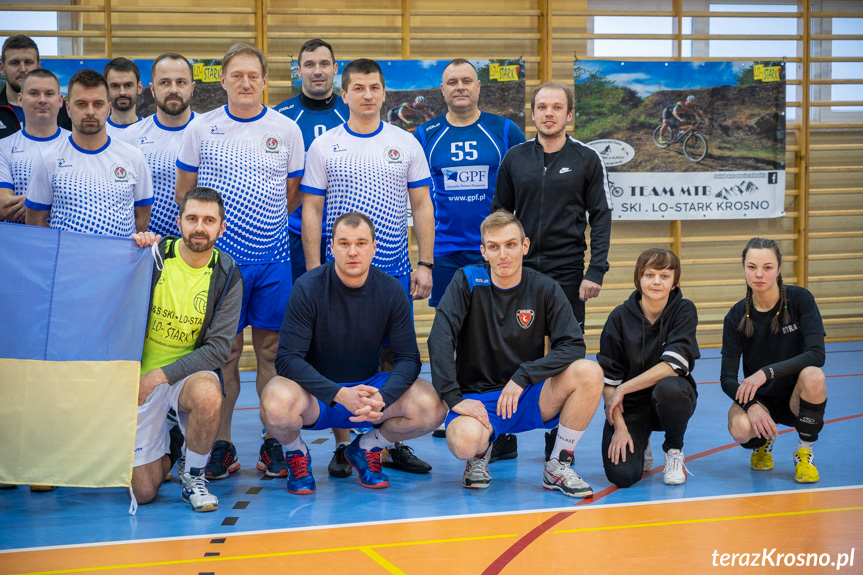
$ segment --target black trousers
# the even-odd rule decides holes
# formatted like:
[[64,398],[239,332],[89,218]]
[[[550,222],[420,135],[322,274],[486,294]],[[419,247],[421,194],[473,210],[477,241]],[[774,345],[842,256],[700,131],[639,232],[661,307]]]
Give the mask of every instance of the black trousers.
[[620,461],[615,466],[608,457],[608,450],[615,429],[606,421],[604,426],[602,444],[602,457],[606,476],[610,482],[620,487],[628,487],[640,480],[643,473],[644,453],[652,431],[665,431],[664,451],[671,449],[682,449],[688,422],[694,412],[696,405],[696,392],[686,378],[674,376],[660,380],[653,388],[648,401],[627,402],[625,397],[623,417],[634,446],[634,453],[627,453],[626,462]]

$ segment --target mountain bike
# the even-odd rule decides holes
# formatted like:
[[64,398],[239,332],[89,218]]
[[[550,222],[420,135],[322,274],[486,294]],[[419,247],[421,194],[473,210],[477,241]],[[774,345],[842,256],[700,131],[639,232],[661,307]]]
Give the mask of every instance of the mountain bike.
[[708,143],[705,137],[700,133],[700,122],[687,126],[670,126],[668,130],[676,135],[661,144],[659,135],[662,127],[661,125],[654,130],[653,137],[654,144],[658,147],[664,149],[677,142],[682,142],[683,152],[687,159],[693,162],[699,162],[708,154]]

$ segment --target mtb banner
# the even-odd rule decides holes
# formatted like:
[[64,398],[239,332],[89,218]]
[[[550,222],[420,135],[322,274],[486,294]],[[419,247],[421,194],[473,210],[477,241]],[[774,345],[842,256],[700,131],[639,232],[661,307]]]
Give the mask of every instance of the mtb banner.
[[[190,104],[193,111],[197,113],[206,112],[227,104],[227,95],[220,83],[221,59],[189,59],[193,69],[193,79],[196,83]],[[41,59],[41,65],[59,77],[62,95],[66,96],[68,83],[74,73],[84,69],[91,69],[101,73],[110,59],[71,59],[46,57]],[[139,116],[146,117],[155,113],[155,101],[150,90],[152,59],[132,59],[140,71],[140,79],[143,89],[138,98],[136,111]]]
[[[383,71],[386,89],[386,98],[381,113],[383,120],[412,132],[420,125],[447,112],[447,106],[440,89],[443,70],[451,60],[379,60],[378,63]],[[525,127],[524,105],[525,87],[524,59],[471,59],[481,84],[479,108],[487,112],[510,118],[523,132]],[[298,61],[293,59],[292,68],[293,96],[301,92],[301,80],[298,74]],[[333,81],[337,91],[341,88],[341,72],[349,61],[337,61],[339,72]]]
[[575,116],[575,137],[595,149],[605,161],[614,208],[615,220],[688,220],[777,218],[785,214],[785,105],[785,62],[658,62],[602,60],[574,62]]

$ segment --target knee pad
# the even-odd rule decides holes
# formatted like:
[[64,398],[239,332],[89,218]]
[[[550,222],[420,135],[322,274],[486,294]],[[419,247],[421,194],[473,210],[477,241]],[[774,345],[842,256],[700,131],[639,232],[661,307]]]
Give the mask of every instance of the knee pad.
[[767,438],[761,438],[755,437],[745,443],[740,444],[742,448],[753,450],[759,448],[763,446],[767,443]]
[[795,426],[801,439],[808,442],[813,442],[818,439],[818,435],[824,424],[824,416],[826,405],[826,400],[819,404],[812,404],[800,398],[800,404]]

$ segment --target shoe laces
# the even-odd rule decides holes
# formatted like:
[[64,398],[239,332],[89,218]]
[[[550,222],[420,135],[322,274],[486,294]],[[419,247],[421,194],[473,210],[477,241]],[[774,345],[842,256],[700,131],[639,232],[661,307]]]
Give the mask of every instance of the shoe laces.
[[670,467],[670,471],[675,472],[683,470],[685,474],[692,475],[694,478],[694,474],[686,467],[685,462],[685,458],[681,450],[676,454],[671,454],[669,451],[669,457],[667,458],[666,467]]
[[211,454],[210,461],[221,461],[227,467],[233,458],[230,449],[227,445],[220,444],[214,448]]
[[338,463],[347,463],[347,458],[346,460],[345,453],[346,445],[339,445],[334,452],[334,454]]
[[[469,460],[468,459],[466,471],[469,474],[476,472],[486,474],[488,474],[488,466],[487,459],[485,455],[481,457],[474,457]],[[489,446],[489,450],[492,448]]]
[[415,457],[414,450],[410,446],[402,444],[388,450],[392,456],[397,453],[396,457],[405,461]]
[[773,446],[774,444],[774,440],[770,439],[760,448],[759,448],[763,453],[768,454],[772,453]]
[[189,475],[190,479],[190,491],[192,491],[198,495],[202,496],[209,495],[206,485],[208,482],[204,475]]
[[266,457],[265,463],[269,463],[272,461],[276,461],[284,457],[284,453],[281,444],[277,441],[265,442],[265,447],[263,451],[263,456]]
[[799,448],[794,454],[794,458],[796,463],[800,463],[802,461],[809,465],[813,465],[814,454],[810,448]]
[[286,457],[286,462],[292,474],[295,478],[299,478],[309,476],[309,458],[308,454],[304,455],[296,454],[292,454]]
[[382,468],[381,461],[380,457],[382,452],[379,450],[364,450],[364,456],[368,465],[370,471],[376,473],[381,473]]

